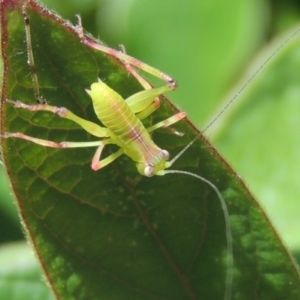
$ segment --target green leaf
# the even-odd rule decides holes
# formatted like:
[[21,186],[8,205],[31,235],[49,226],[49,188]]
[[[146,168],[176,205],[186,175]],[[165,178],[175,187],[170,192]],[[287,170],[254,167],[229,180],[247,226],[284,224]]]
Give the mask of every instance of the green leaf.
[[[275,55],[272,60],[262,71],[248,88],[246,94],[236,106],[226,112],[219,121],[219,131],[215,139],[218,148],[233,163],[235,167],[251,187],[253,191],[274,221],[275,225],[286,244],[294,251],[299,251],[300,247],[299,232],[300,221],[298,212],[300,208],[300,190],[298,185],[299,179],[298,167],[300,163],[299,154],[300,145],[298,129],[300,125],[299,113],[300,109],[300,96],[299,73],[300,64],[299,53],[300,40],[299,32],[295,35],[296,26],[271,43],[255,61],[255,69],[260,64],[288,39],[288,44]],[[243,77],[249,79],[249,72]],[[294,37],[290,40],[292,32]]]
[[[18,139],[2,139],[3,157],[26,229],[54,293],[61,299],[224,299],[225,288],[233,288],[233,298],[244,299],[298,299],[300,295],[299,273],[265,216],[240,179],[189,121],[178,122],[174,128],[184,133],[184,137],[178,137],[168,130],[162,128],[153,134],[153,139],[160,147],[169,150],[172,158],[198,134],[198,140],[171,168],[199,174],[216,185],[225,199],[229,210],[233,236],[234,264],[232,285],[226,287],[226,275],[228,271],[226,236],[223,211],[217,196],[210,186],[190,176],[173,174],[160,177],[146,178],[139,175],[133,162],[124,156],[98,172],[91,171],[90,165],[95,149],[51,149]],[[27,11],[30,19],[34,59],[42,93],[51,105],[64,106],[83,118],[97,122],[90,99],[84,90],[99,77],[125,98],[142,89],[119,61],[83,45],[71,25],[41,7],[32,0],[27,2]],[[32,136],[55,141],[85,141],[94,139],[75,124],[47,112],[31,112],[15,108],[9,103],[5,103],[6,98],[32,104],[36,103],[34,97],[27,57],[25,33],[21,7],[24,2],[20,0],[3,0],[1,4],[2,30],[2,52],[5,68],[3,87],[1,119],[1,136],[6,132],[22,132]],[[145,123],[155,123],[172,115],[178,110],[165,98],[162,106]],[[107,147],[105,155],[115,151],[117,147]]]
[[41,269],[36,259],[33,254],[31,247],[23,242],[24,243],[13,243],[0,247],[0,299],[19,300],[32,300],[34,295],[34,300],[52,300],[54,297],[51,291],[45,283],[42,277]]

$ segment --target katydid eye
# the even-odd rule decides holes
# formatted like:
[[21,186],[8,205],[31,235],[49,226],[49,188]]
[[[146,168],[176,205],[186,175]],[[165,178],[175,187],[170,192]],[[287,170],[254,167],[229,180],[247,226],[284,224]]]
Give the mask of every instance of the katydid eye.
[[169,160],[169,158],[170,156],[168,151],[166,150],[161,150],[162,155],[165,160]]
[[149,165],[147,165],[144,170],[144,175],[148,177],[150,177],[154,176],[154,167]]

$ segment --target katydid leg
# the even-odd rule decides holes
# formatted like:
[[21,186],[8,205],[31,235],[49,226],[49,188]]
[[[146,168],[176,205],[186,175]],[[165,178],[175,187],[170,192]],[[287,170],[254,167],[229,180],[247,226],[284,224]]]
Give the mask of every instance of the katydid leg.
[[[162,121],[157,123],[152,126],[148,127],[147,130],[149,132],[151,132],[159,128],[166,128],[171,125],[175,123],[176,123],[182,119],[186,117],[186,113],[184,112],[180,112]],[[177,135],[181,135],[180,133]],[[177,134],[176,131],[175,134]]]
[[79,15],[77,15],[78,23],[76,27],[77,29],[77,33],[82,42],[86,45],[92,48],[108,54],[126,63],[134,66],[156,77],[161,79],[166,82],[167,82],[171,89],[172,90],[176,89],[178,85],[176,81],[172,77],[165,73],[139,60],[119,51],[96,42],[89,37],[85,36],[83,28],[81,19]]
[[112,162],[124,153],[123,149],[121,148],[117,151],[111,155],[102,160],[100,160],[100,157],[104,146],[99,146],[97,149],[92,161],[91,168],[95,171],[96,171],[104,167]]
[[110,144],[112,143],[111,139],[105,139],[100,141],[84,142],[70,142],[66,141],[60,142],[55,142],[47,140],[37,138],[18,132],[11,133],[7,132],[5,132],[3,136],[3,138],[18,138],[26,140],[34,143],[40,145],[53,148],[78,148],[93,147]]
[[46,104],[42,104],[28,105],[20,101],[13,101],[8,99],[5,101],[14,105],[14,106],[18,108],[22,108],[31,111],[48,111],[58,115],[59,116],[63,118],[71,120],[76,123],[88,132],[94,136],[103,138],[104,137],[109,137],[109,134],[107,128],[99,126],[99,125],[93,122],[84,119],[80,117],[79,117],[66,108],[65,107],[61,107],[53,106]]

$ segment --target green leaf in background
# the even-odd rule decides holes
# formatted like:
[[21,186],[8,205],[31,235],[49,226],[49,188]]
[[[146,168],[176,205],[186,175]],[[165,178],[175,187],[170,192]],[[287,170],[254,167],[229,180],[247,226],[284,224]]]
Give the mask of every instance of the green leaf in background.
[[0,299],[11,300],[24,300],[28,299],[41,300],[50,300],[54,299],[54,295],[46,284],[39,264],[36,258],[34,257],[32,249],[29,245],[24,242],[20,243],[13,243],[0,247]]
[[[90,164],[95,149],[51,149],[20,140],[2,139],[3,157],[26,229],[54,293],[61,299],[224,299],[225,279],[228,268],[226,261],[226,234],[223,212],[218,198],[208,185],[191,177],[173,174],[161,177],[147,178],[139,176],[132,161],[124,156],[99,172],[91,171]],[[298,271],[268,221],[239,178],[219,156],[203,137],[199,136],[197,142],[179,159],[174,168],[196,173],[216,184],[227,202],[232,226],[235,265],[233,271],[233,299],[300,299],[300,285]],[[65,106],[78,115],[96,122],[91,102],[84,90],[99,77],[125,98],[142,89],[117,60],[84,46],[70,25],[41,7],[35,1],[28,1],[27,8],[31,24],[34,57],[41,90],[46,99],[53,105]],[[58,141],[83,141],[93,139],[75,124],[48,113],[35,113],[13,108],[5,99],[21,100],[26,103],[35,103],[27,58],[25,34],[21,6],[25,2],[14,0],[1,1],[2,35],[2,52],[5,68],[1,112],[1,133],[18,131],[41,138]],[[185,133],[184,137],[179,137],[166,130],[158,130],[152,137],[160,147],[170,150],[172,158],[198,133],[188,120],[176,124],[177,129]],[[166,99],[161,107],[147,122],[154,123],[171,115],[177,110]],[[106,154],[114,151],[115,147],[108,148]]]
[[[295,35],[296,26],[275,41],[265,49],[252,65],[251,72],[264,62],[267,52],[268,56],[293,35],[293,37],[262,71],[247,90],[243,98],[239,101],[218,120],[218,131],[214,141],[220,150],[234,165],[241,175],[246,181],[259,199],[274,222],[284,240],[292,251],[299,252],[300,248],[299,230],[300,192],[298,167],[300,163],[300,143],[298,129],[300,125],[299,113],[300,109],[300,39],[299,32]],[[243,78],[249,78],[249,71]]]
[[[127,51],[137,57],[141,57],[152,65],[158,65],[161,69],[165,70],[178,80],[180,87],[172,97],[175,102],[186,110],[198,126],[204,127],[215,114],[215,109],[217,104],[231,85],[234,78],[244,67],[245,62],[248,62],[265,35],[267,19],[263,17],[267,14],[267,2],[258,0],[233,0],[227,1],[213,0],[196,0],[182,1],[166,0],[162,1],[134,0],[125,5],[121,5],[119,0],[110,0],[97,11],[98,32],[104,31],[101,37],[111,45],[117,45],[121,42],[125,44]],[[139,42],[135,41],[139,36]]]

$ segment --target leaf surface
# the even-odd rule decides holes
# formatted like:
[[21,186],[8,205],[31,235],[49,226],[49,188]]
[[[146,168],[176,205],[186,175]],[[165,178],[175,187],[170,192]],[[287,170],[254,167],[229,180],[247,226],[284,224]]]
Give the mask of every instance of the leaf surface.
[[[139,175],[133,162],[124,156],[98,172],[91,171],[90,165],[95,149],[91,148],[65,149],[51,149],[18,139],[2,139],[3,158],[17,199],[20,212],[28,234],[55,294],[60,299],[195,299],[223,299],[226,286],[227,260],[226,232],[223,212],[218,197],[209,185],[190,176],[173,174],[160,177],[146,178]],[[162,129],[153,133],[153,140],[163,149],[167,149],[173,158],[195,135],[199,137],[192,147],[171,167],[199,174],[216,185],[225,199],[229,210],[233,236],[234,260],[233,298],[248,299],[272,299],[276,298],[297,299],[300,295],[299,274],[265,216],[240,179],[192,124],[187,119],[173,126],[184,133],[184,137],[178,137],[168,130]],[[142,89],[120,62],[107,55],[84,46],[72,26],[32,1],[27,1],[27,11],[30,20],[34,58],[41,92],[51,105],[64,106],[83,118],[99,123],[95,116],[91,101],[85,91],[99,77],[125,98]],[[6,98],[30,104],[36,103],[27,59],[26,41],[21,7],[24,2],[20,0],[6,0],[1,2],[2,30],[2,54],[4,62],[4,75],[1,117],[1,132],[22,132],[32,136],[55,141],[87,141],[95,139],[74,123],[47,112],[31,112],[15,108],[9,103],[4,102]],[[165,98],[162,105],[145,123],[154,124],[174,114],[178,110]],[[117,150],[115,146],[105,148],[104,157]]]

